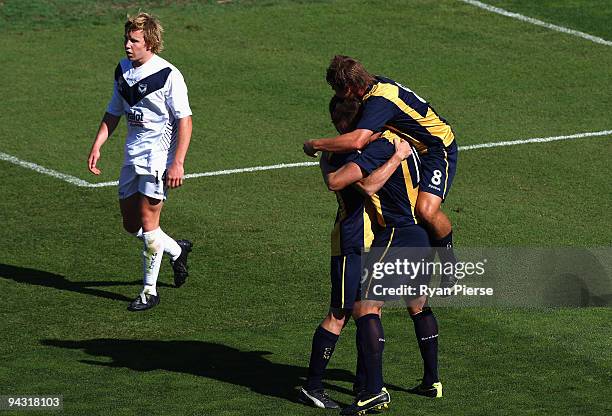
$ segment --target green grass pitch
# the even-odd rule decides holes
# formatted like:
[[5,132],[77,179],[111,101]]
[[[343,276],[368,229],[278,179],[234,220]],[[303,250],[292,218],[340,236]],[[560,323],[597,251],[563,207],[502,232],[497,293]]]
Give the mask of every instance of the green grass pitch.
[[[122,159],[123,124],[102,150],[100,179],[88,174],[85,159],[110,95],[115,64],[122,56],[122,24],[126,13],[146,9],[160,16],[166,29],[166,58],[180,68],[187,81],[194,118],[194,134],[186,165],[187,173],[307,161],[300,148],[305,139],[333,135],[326,108],[331,91],[323,79],[330,57],[338,53],[355,56],[374,72],[399,80],[430,101],[455,128],[460,145],[612,130],[612,48],[488,12],[456,0],[416,0],[172,2],[0,0],[0,55],[3,69],[0,152],[93,182],[116,180]],[[312,333],[328,307],[329,234],[335,215],[335,197],[327,192],[315,166],[193,179],[168,197],[161,224],[169,235],[194,240],[189,282],[180,289],[172,289],[170,265],[164,261],[160,276],[161,306],[140,315],[126,312],[126,303],[140,291],[140,244],[122,231],[114,187],[82,188],[0,160],[2,237],[0,244],[0,394],[63,394],[66,415],[313,415],[327,413],[294,403],[295,392],[305,376]],[[441,374],[446,396],[434,402],[404,392],[421,374],[421,362],[411,324],[403,310],[385,312],[385,377],[393,399],[389,415],[606,415],[612,413],[612,312],[608,308],[550,309],[439,308]],[[612,245],[611,136],[461,152],[457,177],[445,207],[453,222],[458,247],[608,247]],[[612,9],[608,0],[495,0],[489,4],[611,40]],[[335,399],[348,404],[355,358],[353,323],[343,333],[330,365],[326,387]]]

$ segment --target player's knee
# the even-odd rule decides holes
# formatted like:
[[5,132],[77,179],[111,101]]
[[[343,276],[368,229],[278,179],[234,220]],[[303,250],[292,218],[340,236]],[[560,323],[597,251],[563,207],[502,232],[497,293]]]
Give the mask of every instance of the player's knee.
[[425,221],[429,223],[433,221],[436,215],[439,210],[439,204],[433,203],[429,201],[425,201],[423,202],[418,202],[416,206],[416,213],[418,217]]
[[353,309],[352,315],[355,320],[363,316],[370,314],[374,314],[381,315],[382,307],[382,303],[378,302],[358,302]]
[[421,306],[410,306],[407,308],[410,315],[415,315],[422,312],[423,311],[423,307]]
[[408,311],[410,315],[415,315],[422,312],[427,302],[427,297],[423,296],[422,297],[415,299],[408,303],[407,308]]
[[328,325],[332,331],[330,332],[338,333],[342,330],[348,321],[345,317],[350,316],[350,310],[331,308],[326,319]]
[[159,227],[159,223],[161,211],[154,209],[149,210],[143,209],[140,216],[140,221],[144,229],[149,230]]
[[342,308],[330,308],[329,313],[330,318],[339,321],[344,320],[347,315],[350,315],[350,310],[349,310]]
[[338,334],[341,332],[345,325],[345,320],[344,318],[339,320],[335,319],[331,319],[329,322],[329,331],[333,333]]

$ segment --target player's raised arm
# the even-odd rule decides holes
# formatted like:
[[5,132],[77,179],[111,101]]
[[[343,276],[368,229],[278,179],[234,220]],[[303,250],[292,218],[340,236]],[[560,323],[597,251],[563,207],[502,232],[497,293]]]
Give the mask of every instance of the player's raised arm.
[[97,162],[100,157],[100,150],[102,146],[112,134],[120,121],[120,117],[106,112],[101,122],[97,133],[91,148],[88,159],[88,168],[90,172],[96,175],[100,175],[101,171],[97,167]]
[[368,196],[371,196],[380,190],[396,170],[403,160],[404,160],[412,154],[412,147],[408,142],[399,138],[394,139],[395,151],[391,158],[365,178],[355,182],[355,186]]
[[304,143],[303,147],[304,153],[309,156],[314,157],[317,151],[327,151],[340,153],[363,149],[368,144],[373,133],[371,130],[363,129],[358,129],[338,136],[334,138],[326,138],[309,140]]
[[178,127],[177,148],[175,154],[174,160],[167,170],[167,185],[171,188],[175,188],[181,186],[184,180],[184,163],[187,151],[190,143],[192,131],[192,116],[188,116],[178,120]]

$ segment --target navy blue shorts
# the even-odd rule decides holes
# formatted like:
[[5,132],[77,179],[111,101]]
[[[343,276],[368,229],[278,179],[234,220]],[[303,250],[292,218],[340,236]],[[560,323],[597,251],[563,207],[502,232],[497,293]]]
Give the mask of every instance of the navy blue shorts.
[[456,172],[458,153],[458,148],[456,142],[454,141],[449,147],[440,147],[438,148],[430,147],[426,153],[419,156],[421,163],[420,169],[421,171],[421,176],[419,184],[419,191],[434,194],[444,200],[450,189]]
[[419,297],[420,285],[428,285],[431,275],[425,272],[424,264],[430,256],[431,250],[428,233],[420,224],[398,228],[388,227],[376,234],[369,252],[364,261],[363,281],[360,293],[360,300],[373,300],[386,301]]
[[331,296],[330,307],[335,308],[348,309],[352,309],[355,301],[359,299],[359,291],[361,275],[362,258],[360,253],[352,253],[344,255],[331,257]]

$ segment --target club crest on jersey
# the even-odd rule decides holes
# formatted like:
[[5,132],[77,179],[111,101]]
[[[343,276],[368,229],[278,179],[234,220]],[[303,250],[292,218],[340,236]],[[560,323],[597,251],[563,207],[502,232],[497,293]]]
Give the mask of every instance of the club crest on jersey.
[[138,87],[138,92],[141,94],[145,94],[145,93],[147,90],[147,84],[139,84]]

